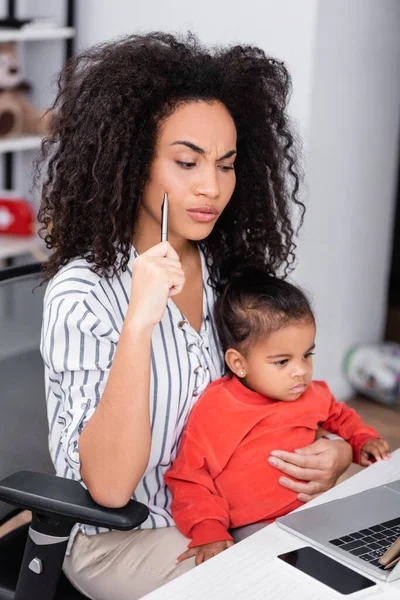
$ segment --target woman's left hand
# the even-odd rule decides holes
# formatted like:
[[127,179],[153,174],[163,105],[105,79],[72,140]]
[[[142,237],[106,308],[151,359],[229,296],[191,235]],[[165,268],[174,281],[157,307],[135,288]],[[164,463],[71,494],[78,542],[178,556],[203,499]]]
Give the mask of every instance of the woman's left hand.
[[292,452],[277,450],[270,453],[269,463],[287,475],[302,481],[297,481],[284,477],[279,478],[280,484],[298,493],[298,499],[305,503],[333,487],[338,479],[352,462],[352,448],[345,440],[338,440],[319,439],[310,445]]

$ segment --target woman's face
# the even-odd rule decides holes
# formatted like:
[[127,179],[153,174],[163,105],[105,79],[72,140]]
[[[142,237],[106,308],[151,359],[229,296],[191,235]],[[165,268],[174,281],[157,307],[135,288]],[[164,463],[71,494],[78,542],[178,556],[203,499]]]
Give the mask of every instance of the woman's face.
[[148,181],[145,186],[140,211],[139,221],[143,225],[159,230],[161,217],[161,209],[164,193],[168,192],[169,206],[169,219],[168,225],[170,241],[189,240],[198,241],[207,237],[232,196],[236,180],[234,168],[234,162],[236,154],[236,129],[233,120],[225,106],[216,101],[210,102],[199,101],[181,105],[161,123]]

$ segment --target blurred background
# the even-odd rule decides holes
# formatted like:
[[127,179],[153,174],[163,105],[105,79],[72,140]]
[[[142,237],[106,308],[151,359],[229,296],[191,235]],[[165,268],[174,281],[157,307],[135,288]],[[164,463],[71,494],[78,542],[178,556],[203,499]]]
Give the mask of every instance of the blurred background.
[[[28,23],[8,34],[0,27],[0,42],[14,42],[20,75],[32,88],[27,97],[37,112],[49,106],[55,93],[55,76],[68,56],[96,43],[133,32],[156,30],[175,32],[193,31],[206,44],[248,43],[258,45],[271,55],[286,62],[293,79],[293,90],[289,111],[303,144],[305,183],[302,193],[307,206],[307,214],[298,244],[298,264],[293,277],[311,293],[318,320],[316,377],[327,381],[338,399],[349,399],[354,389],[343,370],[343,363],[351,347],[360,344],[377,344],[385,339],[400,342],[400,219],[399,196],[400,66],[400,1],[396,0],[251,0],[242,3],[235,0],[204,0],[196,4],[183,0],[76,0],[21,0],[12,3],[4,0],[0,2],[0,17],[28,19]],[[45,258],[43,245],[31,231],[32,224],[27,216],[25,235],[7,232],[7,214],[19,200],[27,201],[36,211],[38,200],[30,193],[32,161],[39,145],[44,124],[35,112],[31,117],[31,126],[0,137],[0,188],[15,193],[3,193],[6,209],[0,212],[0,267]],[[2,93],[0,60],[0,132],[2,122],[1,105]],[[394,367],[398,399],[400,374]],[[392,348],[397,366],[400,360],[396,346]],[[374,386],[375,374],[367,380]]]

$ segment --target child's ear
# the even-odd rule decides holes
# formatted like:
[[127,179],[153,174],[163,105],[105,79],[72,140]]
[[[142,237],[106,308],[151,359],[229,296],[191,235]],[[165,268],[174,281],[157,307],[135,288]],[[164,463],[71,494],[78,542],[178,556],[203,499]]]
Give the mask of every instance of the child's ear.
[[242,378],[246,377],[247,373],[247,364],[246,360],[238,350],[231,348],[226,351],[225,356],[225,361],[232,373],[234,373],[237,377]]

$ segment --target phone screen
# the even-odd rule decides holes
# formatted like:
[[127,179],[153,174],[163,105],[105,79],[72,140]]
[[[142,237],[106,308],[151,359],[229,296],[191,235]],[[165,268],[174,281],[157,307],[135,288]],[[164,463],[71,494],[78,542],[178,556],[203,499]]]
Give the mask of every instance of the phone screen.
[[346,595],[369,588],[377,584],[376,583],[324,554],[310,547],[303,547],[303,548],[279,555],[278,558],[340,593]]

